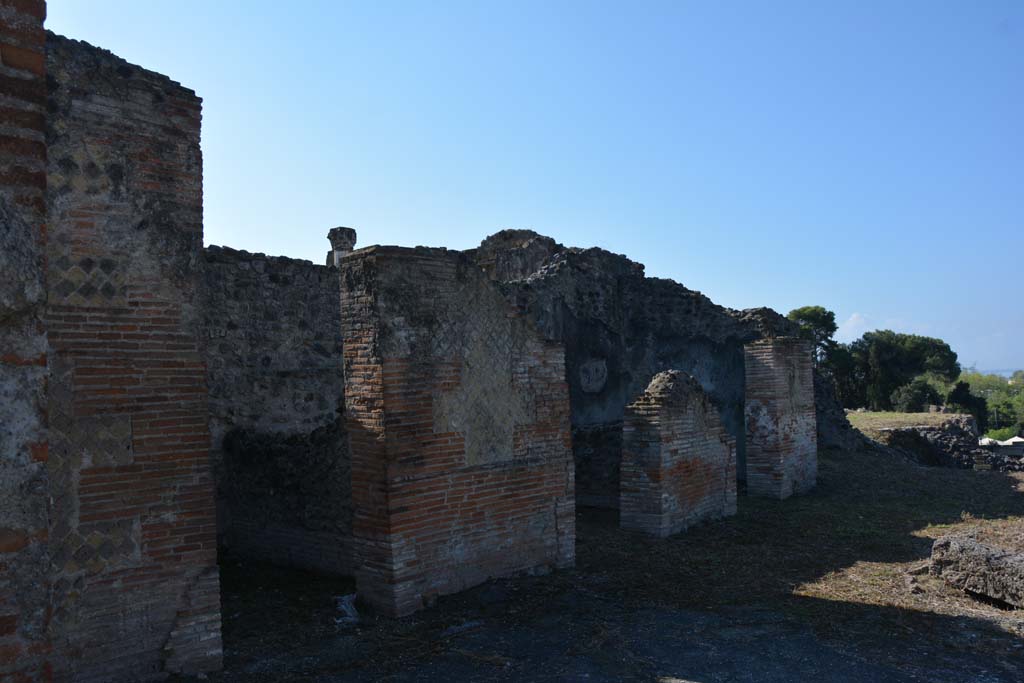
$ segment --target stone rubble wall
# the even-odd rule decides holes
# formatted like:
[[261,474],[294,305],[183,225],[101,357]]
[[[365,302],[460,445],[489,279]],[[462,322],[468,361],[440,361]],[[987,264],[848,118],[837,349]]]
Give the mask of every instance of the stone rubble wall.
[[877,444],[851,425],[844,409],[837,399],[834,387],[829,379],[815,369],[814,374],[814,388],[817,429],[817,439],[819,448],[850,452],[877,449]]
[[884,447],[907,459],[922,465],[998,471],[1024,471],[1024,460],[1010,448],[979,446],[979,434],[975,418],[968,414],[951,414],[938,425],[923,425],[885,429],[881,430],[880,440]]
[[813,368],[810,342],[798,338],[780,337],[753,341],[745,347],[747,455],[747,490],[749,494],[784,499],[793,494],[805,492],[815,486],[817,474],[817,431],[813,382]]
[[620,525],[624,528],[662,537],[678,533],[697,523],[736,514],[736,440],[724,430],[717,410],[696,380],[679,371],[667,371],[656,375],[643,395],[626,407],[621,474]]
[[42,27],[46,12],[45,2],[0,0],[0,221],[0,680],[43,680],[49,668],[50,646],[46,636],[49,619],[48,501],[50,493],[45,401],[47,344],[44,321],[45,288],[44,273],[46,230],[45,194],[46,178],[45,112],[46,108],[45,32]]
[[341,260],[345,376],[346,426],[351,442],[357,587],[361,597],[385,613],[403,616],[430,603],[437,596],[462,590],[491,578],[568,566],[574,563],[575,520],[568,398],[562,347],[543,339],[468,257],[442,249],[374,247],[354,252]]
[[796,335],[796,325],[769,309],[732,310],[717,305],[705,296],[670,280],[645,277],[643,265],[601,249],[567,248],[546,237],[524,230],[505,230],[487,238],[469,254],[491,278],[499,281],[508,299],[530,316],[547,339],[564,344],[571,406],[578,503],[612,508],[618,506],[623,415],[627,404],[640,396],[656,373],[675,368],[695,377],[717,406],[723,427],[736,441],[739,479],[746,478],[746,435],[744,427],[744,344],[768,336]]
[[160,679],[170,672],[198,673],[220,669],[222,659],[213,477],[210,468],[206,372],[199,346],[200,322],[197,309],[202,251],[202,164],[200,148],[201,101],[191,90],[88,44],[49,34],[47,38],[48,266],[49,389],[51,510],[49,542],[53,573],[51,637],[56,680],[105,681]]
[[208,247],[204,253],[202,307],[212,443],[211,455],[217,482],[220,545],[234,554],[336,574],[351,574],[351,500],[348,443],[341,417],[344,389],[338,270],[305,261],[250,253],[221,247]]

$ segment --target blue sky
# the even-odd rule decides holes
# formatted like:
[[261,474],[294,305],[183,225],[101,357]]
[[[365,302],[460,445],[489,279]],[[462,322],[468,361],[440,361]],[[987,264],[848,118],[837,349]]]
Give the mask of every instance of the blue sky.
[[836,311],[842,341],[881,327],[945,338],[968,364],[984,369],[1024,368],[1024,3],[1016,1],[842,2],[333,2],[50,0],[48,28],[101,46],[194,88],[204,99],[205,226],[207,243],[323,261],[327,229],[340,224],[357,228],[361,246],[377,243],[468,248],[502,227],[532,228],[571,246],[600,246],[645,263],[649,275],[671,277],[730,307],[824,305]]

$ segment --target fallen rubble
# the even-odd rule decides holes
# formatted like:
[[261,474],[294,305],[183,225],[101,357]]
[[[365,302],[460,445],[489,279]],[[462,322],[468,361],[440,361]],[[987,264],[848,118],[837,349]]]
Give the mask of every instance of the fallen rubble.
[[951,586],[1017,607],[1024,607],[1024,552],[1017,552],[992,546],[965,535],[951,535],[941,537],[934,542],[932,553],[931,573],[940,577]]

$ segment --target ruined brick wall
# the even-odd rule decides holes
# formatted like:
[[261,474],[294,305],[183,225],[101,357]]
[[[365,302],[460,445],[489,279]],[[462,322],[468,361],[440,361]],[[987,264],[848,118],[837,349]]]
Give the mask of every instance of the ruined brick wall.
[[49,588],[47,542],[49,484],[46,461],[48,456],[45,415],[46,337],[43,321],[44,281],[46,158],[44,117],[46,100],[44,40],[45,2],[0,0],[0,219],[0,680],[44,680],[48,669],[48,645],[46,636],[49,608]]
[[213,483],[210,469],[205,367],[199,350],[197,306],[202,242],[202,170],[199,144],[201,108],[195,93],[164,77],[132,65],[103,50],[52,34],[47,37],[48,107],[48,214],[47,323],[50,330],[49,385],[51,509],[50,540],[54,577],[52,631],[56,679],[111,681],[159,678],[167,671],[209,671],[220,667],[221,645]]
[[490,578],[535,569],[568,566],[574,562],[574,495],[567,393],[562,347],[544,340],[508,303],[470,258],[442,249],[375,247],[356,251],[342,260],[342,324],[344,336],[346,423],[352,447],[353,527],[358,563],[357,582],[360,595],[386,613],[402,615],[418,609],[438,595],[459,591]]
[[745,477],[744,390],[744,344],[776,330],[792,331],[794,325],[769,309],[731,310],[717,305],[705,296],[672,281],[645,277],[643,265],[604,250],[567,248],[531,231],[511,230],[492,235],[470,253],[487,274],[501,282],[509,299],[526,311],[547,338],[564,343],[571,402],[578,503],[616,508],[618,504],[623,415],[626,404],[641,394],[656,373],[675,368],[695,377],[716,403],[724,429],[736,439],[740,478]]
[[749,494],[781,498],[812,489],[816,483],[817,467],[817,434],[813,370],[809,342],[802,339],[781,337],[752,342],[745,347],[746,384],[747,486]]
[[205,249],[202,309],[208,379],[212,457],[217,484],[221,545],[233,553],[284,564],[334,573],[351,574],[351,503],[348,447],[340,413],[344,394],[338,270],[290,258],[272,257],[219,247]]
[[699,522],[736,514],[736,471],[735,440],[723,427],[717,410],[696,380],[682,372],[668,371],[657,374],[643,394],[626,408],[623,432],[623,450],[621,470],[620,525],[624,528],[663,537],[677,533]]

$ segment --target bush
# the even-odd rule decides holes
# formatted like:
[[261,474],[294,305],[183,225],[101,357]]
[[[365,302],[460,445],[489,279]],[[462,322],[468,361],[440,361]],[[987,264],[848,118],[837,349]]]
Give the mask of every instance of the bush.
[[1020,430],[1019,426],[1006,427],[1006,428],[990,430],[984,435],[990,438],[1000,441],[1004,441],[1017,436]]
[[893,391],[890,398],[895,411],[904,413],[923,412],[929,404],[941,404],[941,399],[934,387],[922,378],[918,378]]
[[985,433],[988,427],[988,409],[986,400],[982,397],[973,395],[970,391],[970,385],[966,382],[958,381],[946,397],[946,405],[957,412],[968,413],[974,416],[977,422],[979,431]]

